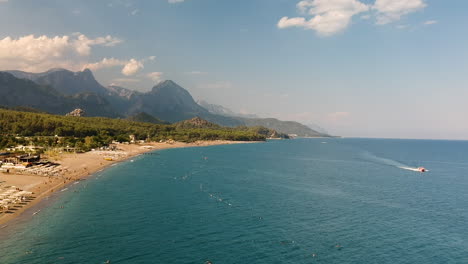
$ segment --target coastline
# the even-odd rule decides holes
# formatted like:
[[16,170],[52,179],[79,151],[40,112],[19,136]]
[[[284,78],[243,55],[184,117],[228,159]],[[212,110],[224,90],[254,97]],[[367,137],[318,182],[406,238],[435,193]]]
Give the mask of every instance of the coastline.
[[[10,221],[21,216],[24,212],[38,204],[46,198],[76,181],[85,179],[95,173],[103,170],[115,164],[127,161],[136,156],[150,152],[167,149],[194,147],[203,147],[221,145],[255,143],[259,142],[241,141],[214,140],[216,141],[199,141],[191,143],[175,142],[171,144],[167,143],[122,144],[116,145],[119,151],[93,151],[77,154],[62,154],[56,161],[60,163],[65,169],[59,177],[55,178],[40,176],[0,173],[0,181],[4,181],[4,185],[13,185],[26,191],[30,191],[34,193],[34,200],[19,208],[12,214],[6,214],[4,213],[0,215],[0,229],[5,228]],[[112,160],[106,158],[111,156]]]

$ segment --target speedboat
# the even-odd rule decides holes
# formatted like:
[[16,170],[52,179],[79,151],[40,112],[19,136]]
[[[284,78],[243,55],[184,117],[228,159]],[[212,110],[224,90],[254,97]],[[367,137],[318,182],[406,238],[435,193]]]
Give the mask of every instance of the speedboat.
[[420,167],[416,169],[418,170],[418,171],[422,173],[426,172],[427,171],[424,167]]

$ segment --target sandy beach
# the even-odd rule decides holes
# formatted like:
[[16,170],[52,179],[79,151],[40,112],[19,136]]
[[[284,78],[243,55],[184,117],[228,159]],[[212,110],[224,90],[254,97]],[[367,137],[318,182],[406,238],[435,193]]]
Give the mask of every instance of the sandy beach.
[[171,144],[167,143],[120,144],[117,145],[117,151],[102,151],[98,150],[77,154],[62,154],[52,161],[59,163],[60,173],[56,176],[50,176],[6,173],[0,173],[0,188],[12,186],[21,190],[32,192],[33,199],[26,203],[15,206],[13,210],[9,210],[11,213],[4,213],[0,214],[0,227],[5,226],[7,222],[21,215],[27,209],[31,207],[61,188],[70,183],[87,177],[92,174],[118,162],[121,162],[143,153],[159,150],[175,148],[193,147],[197,147],[232,144],[249,143],[253,142],[244,142],[219,140],[217,141],[199,141],[192,143],[175,142]]

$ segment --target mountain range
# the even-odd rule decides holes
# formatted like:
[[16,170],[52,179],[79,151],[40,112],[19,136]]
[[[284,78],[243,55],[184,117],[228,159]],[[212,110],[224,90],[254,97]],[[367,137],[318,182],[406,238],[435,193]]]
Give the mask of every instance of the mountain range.
[[33,81],[26,79],[20,79],[11,74],[4,72],[0,72],[0,105],[10,107],[28,107],[44,111],[51,113],[63,115],[71,111],[76,108],[86,109],[87,115],[94,116],[119,117],[118,113],[109,103],[105,98],[95,93],[86,91],[71,95],[66,95],[58,91],[50,85],[41,85]]
[[262,126],[287,134],[296,134],[300,136],[327,136],[297,122],[289,121],[282,121],[272,118],[261,118],[251,115],[241,115],[221,106],[211,105],[205,102],[196,102],[188,91],[171,80],[164,81],[156,85],[148,92],[143,93],[116,86],[105,87],[95,80],[92,72],[87,69],[78,72],[74,72],[64,69],[52,69],[42,73],[32,73],[20,71],[8,71],[0,72],[0,106],[11,107],[28,107],[56,114],[63,115],[77,108],[84,109],[86,116],[99,116],[115,118],[125,118],[141,120],[147,120],[146,122],[162,123],[166,121],[172,123],[197,117],[224,126]]
[[245,114],[237,113],[228,108],[225,107],[220,105],[212,104],[209,103],[203,100],[198,100],[197,103],[198,104],[210,112],[214,114],[225,116],[237,117],[252,118],[260,118],[256,115],[254,114]]
[[[301,136],[312,137],[319,136],[323,136],[330,135],[326,131],[315,125],[304,125],[300,123],[293,121],[283,121],[273,118],[262,118],[256,115],[252,114],[245,114],[237,113],[228,108],[220,105],[212,104],[202,100],[196,102],[201,106],[206,109],[210,112],[214,114],[231,117],[241,122],[245,125],[250,127],[253,126],[260,126],[272,129],[280,132],[286,134],[295,134]],[[312,128],[317,127],[318,129]]]

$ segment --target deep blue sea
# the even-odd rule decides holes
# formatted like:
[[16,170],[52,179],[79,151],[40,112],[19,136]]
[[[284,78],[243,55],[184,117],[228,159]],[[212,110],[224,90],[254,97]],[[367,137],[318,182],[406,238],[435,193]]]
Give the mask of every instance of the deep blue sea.
[[[440,263],[468,263],[468,141],[454,141],[357,139],[297,139],[262,143],[164,150],[154,155],[143,155],[105,170],[56,194],[43,204],[40,212],[32,217],[33,209],[0,231],[0,264],[97,263],[164,263],[257,263],[261,264],[286,263],[406,263],[417,264]],[[423,166],[431,171],[421,174],[409,169]]]

